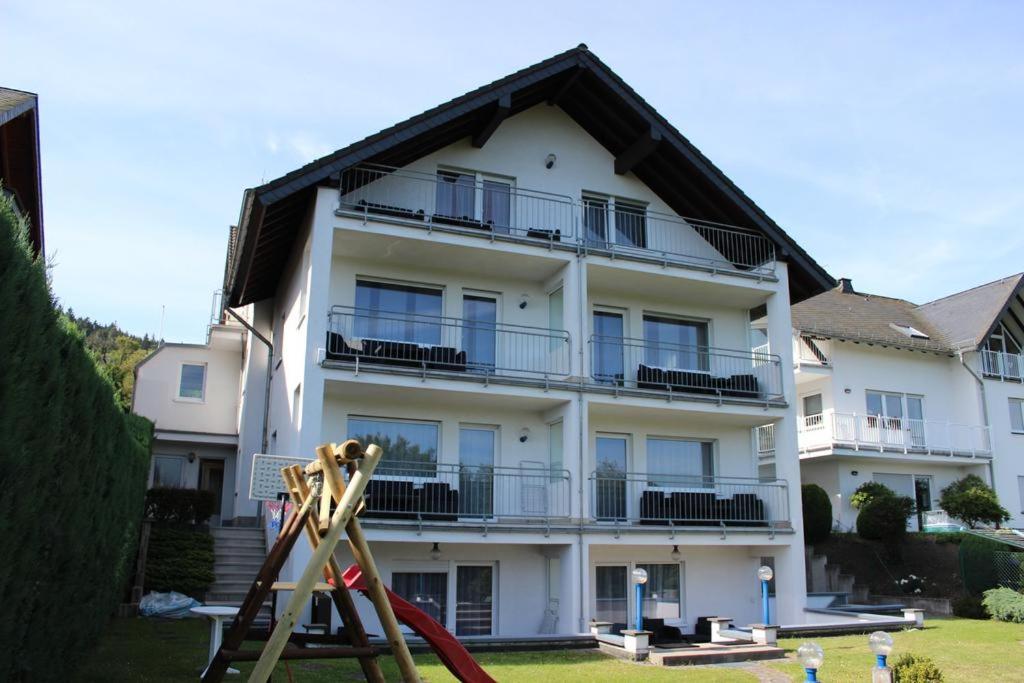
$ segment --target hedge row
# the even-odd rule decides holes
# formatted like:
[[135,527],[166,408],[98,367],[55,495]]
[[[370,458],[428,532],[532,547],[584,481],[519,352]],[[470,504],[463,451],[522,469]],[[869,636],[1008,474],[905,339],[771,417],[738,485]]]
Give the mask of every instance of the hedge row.
[[215,510],[216,498],[211,491],[168,487],[154,487],[147,492],[145,500],[145,517],[150,518],[159,523],[183,525],[201,525],[207,522]]
[[204,530],[177,528],[155,524],[151,529],[146,563],[145,582],[146,591],[168,592],[172,590],[199,598],[214,581],[214,546],[212,536]]
[[0,533],[5,551],[0,567],[0,600],[6,617],[0,620],[0,680],[68,680],[79,657],[99,637],[120,598],[134,558],[148,467],[152,426],[147,420],[124,414],[115,403],[113,389],[84,346],[83,336],[57,310],[43,263],[33,258],[26,236],[26,226],[5,196],[0,192],[0,357],[0,492]]

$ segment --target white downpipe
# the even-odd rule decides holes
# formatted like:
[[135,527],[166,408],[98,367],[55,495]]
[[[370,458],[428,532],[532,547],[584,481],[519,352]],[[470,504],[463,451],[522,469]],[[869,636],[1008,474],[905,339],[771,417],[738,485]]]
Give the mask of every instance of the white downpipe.
[[[989,445],[989,451],[993,456],[995,453],[995,437],[989,421],[989,416],[987,406],[987,401],[985,392],[984,381],[969,365],[964,358],[964,350],[958,350],[958,358],[966,371],[974,378],[978,385],[982,414],[983,423],[988,432]],[[989,485],[995,487],[994,467],[993,462],[995,458],[989,458],[988,463]]]
[[577,393],[578,413],[578,497],[580,514],[578,535],[579,593],[579,632],[583,633],[587,631],[585,620],[585,573],[587,564],[584,560],[583,512],[584,508],[584,447],[586,440],[584,433],[584,412],[585,406],[583,389],[584,375],[587,371],[585,364],[584,341],[586,334],[586,307],[587,295],[583,288],[584,283],[583,270],[585,262],[578,253],[576,258],[577,270],[577,303],[579,323],[578,346],[580,378],[580,389]]

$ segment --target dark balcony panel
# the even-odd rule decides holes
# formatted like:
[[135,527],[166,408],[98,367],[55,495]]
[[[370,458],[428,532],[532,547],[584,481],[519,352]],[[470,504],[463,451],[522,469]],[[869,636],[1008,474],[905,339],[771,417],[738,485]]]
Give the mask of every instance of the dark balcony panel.
[[727,378],[722,391],[723,395],[734,396],[759,396],[761,393],[758,378],[752,374],[738,374]]
[[364,515],[374,518],[409,519],[416,519],[418,511],[418,503],[413,482],[409,481],[381,480],[371,480],[366,487],[364,495],[367,509]]
[[766,526],[764,503],[755,494],[745,493],[739,493],[729,498],[718,500],[719,514],[719,519],[729,526]]
[[417,509],[424,520],[456,519],[459,509],[459,492],[453,489],[449,483],[428,482],[423,484],[422,488],[415,490],[414,497],[417,502]]
[[491,221],[482,221],[466,216],[451,216],[440,214],[434,214],[431,219],[433,223],[453,226],[455,227],[468,228],[487,231],[493,231],[493,225]]
[[561,229],[556,229],[529,228],[527,232],[527,237],[528,237],[556,242],[561,242]]
[[326,359],[331,360],[370,362],[401,367],[422,367],[458,371],[466,371],[466,353],[451,347],[429,346],[391,340],[363,339],[357,344],[349,345],[341,334],[328,332]]
[[704,525],[717,522],[717,503],[715,493],[683,492],[674,492],[670,495],[669,512],[675,524],[686,525]]
[[425,218],[425,213],[423,209],[410,209],[405,207],[369,202],[364,199],[361,199],[356,202],[349,203],[343,202],[340,207],[344,210],[355,210],[377,215],[423,221]]

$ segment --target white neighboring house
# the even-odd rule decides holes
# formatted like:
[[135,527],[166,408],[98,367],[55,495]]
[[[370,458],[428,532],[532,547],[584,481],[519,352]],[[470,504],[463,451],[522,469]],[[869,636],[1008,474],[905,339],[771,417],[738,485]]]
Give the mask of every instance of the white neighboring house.
[[[802,482],[819,484],[831,495],[836,523],[842,529],[854,529],[857,512],[849,504],[850,497],[863,482],[876,480],[915,500],[920,514],[911,521],[912,528],[941,529],[951,522],[938,505],[941,488],[970,472],[994,484],[1002,504],[1015,516],[1010,524],[1023,524],[1024,460],[1020,457],[1024,439],[1020,351],[1022,305],[1020,297],[1022,277],[1017,275],[919,306],[908,301],[854,291],[851,280],[841,280],[839,287],[793,306],[794,360],[798,397],[798,427]],[[771,461],[768,427],[761,430],[762,459]]]
[[212,522],[216,524],[235,518],[237,450],[239,446],[238,426],[245,329],[238,325],[217,324],[209,327],[207,344],[163,343],[136,367],[132,411],[155,422],[155,436],[149,485],[154,486],[195,488],[213,491],[217,501]]
[[[224,292],[226,306],[245,309],[255,331],[241,340],[234,519],[253,519],[261,508],[247,496],[253,453],[312,458],[316,445],[354,437],[383,444],[386,457],[371,481],[363,525],[386,583],[461,636],[514,636],[586,632],[593,618],[624,626],[635,619],[629,571],[641,565],[650,575],[644,613],[692,634],[700,617],[726,614],[742,625],[761,621],[758,565],[775,564],[776,622],[803,623],[806,604],[790,304],[833,286],[830,276],[677,131],[582,45],[441,105],[246,193],[236,235],[229,247]],[[759,463],[753,429],[771,421],[777,457]],[[360,600],[367,629],[377,630],[375,614]],[[302,548],[283,574],[301,570]]]

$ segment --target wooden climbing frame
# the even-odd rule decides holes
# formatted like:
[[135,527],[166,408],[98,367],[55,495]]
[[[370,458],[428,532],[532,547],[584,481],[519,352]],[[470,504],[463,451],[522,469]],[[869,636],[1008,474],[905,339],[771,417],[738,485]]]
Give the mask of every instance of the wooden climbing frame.
[[[278,660],[340,658],[357,658],[367,681],[381,683],[385,681],[378,659],[378,649],[372,647],[333,552],[344,533],[367,585],[366,593],[373,604],[402,677],[406,683],[420,682],[419,675],[392,608],[356,514],[362,509],[362,495],[383,454],[379,446],[371,445],[364,450],[357,440],[349,440],[339,446],[332,444],[317,448],[317,458],[304,467],[294,465],[283,468],[281,474],[293,506],[223,640],[220,648],[202,676],[203,683],[220,682],[232,661],[257,661],[248,681],[267,682]],[[345,627],[341,638],[295,634],[294,629],[313,592],[327,590]],[[250,628],[272,590],[291,590],[287,606],[269,634],[262,650],[240,650],[244,640],[263,639]],[[314,553],[295,584],[274,583],[300,535],[305,535]],[[302,645],[316,641],[321,647],[307,648]],[[348,482],[341,470],[347,468]]]

